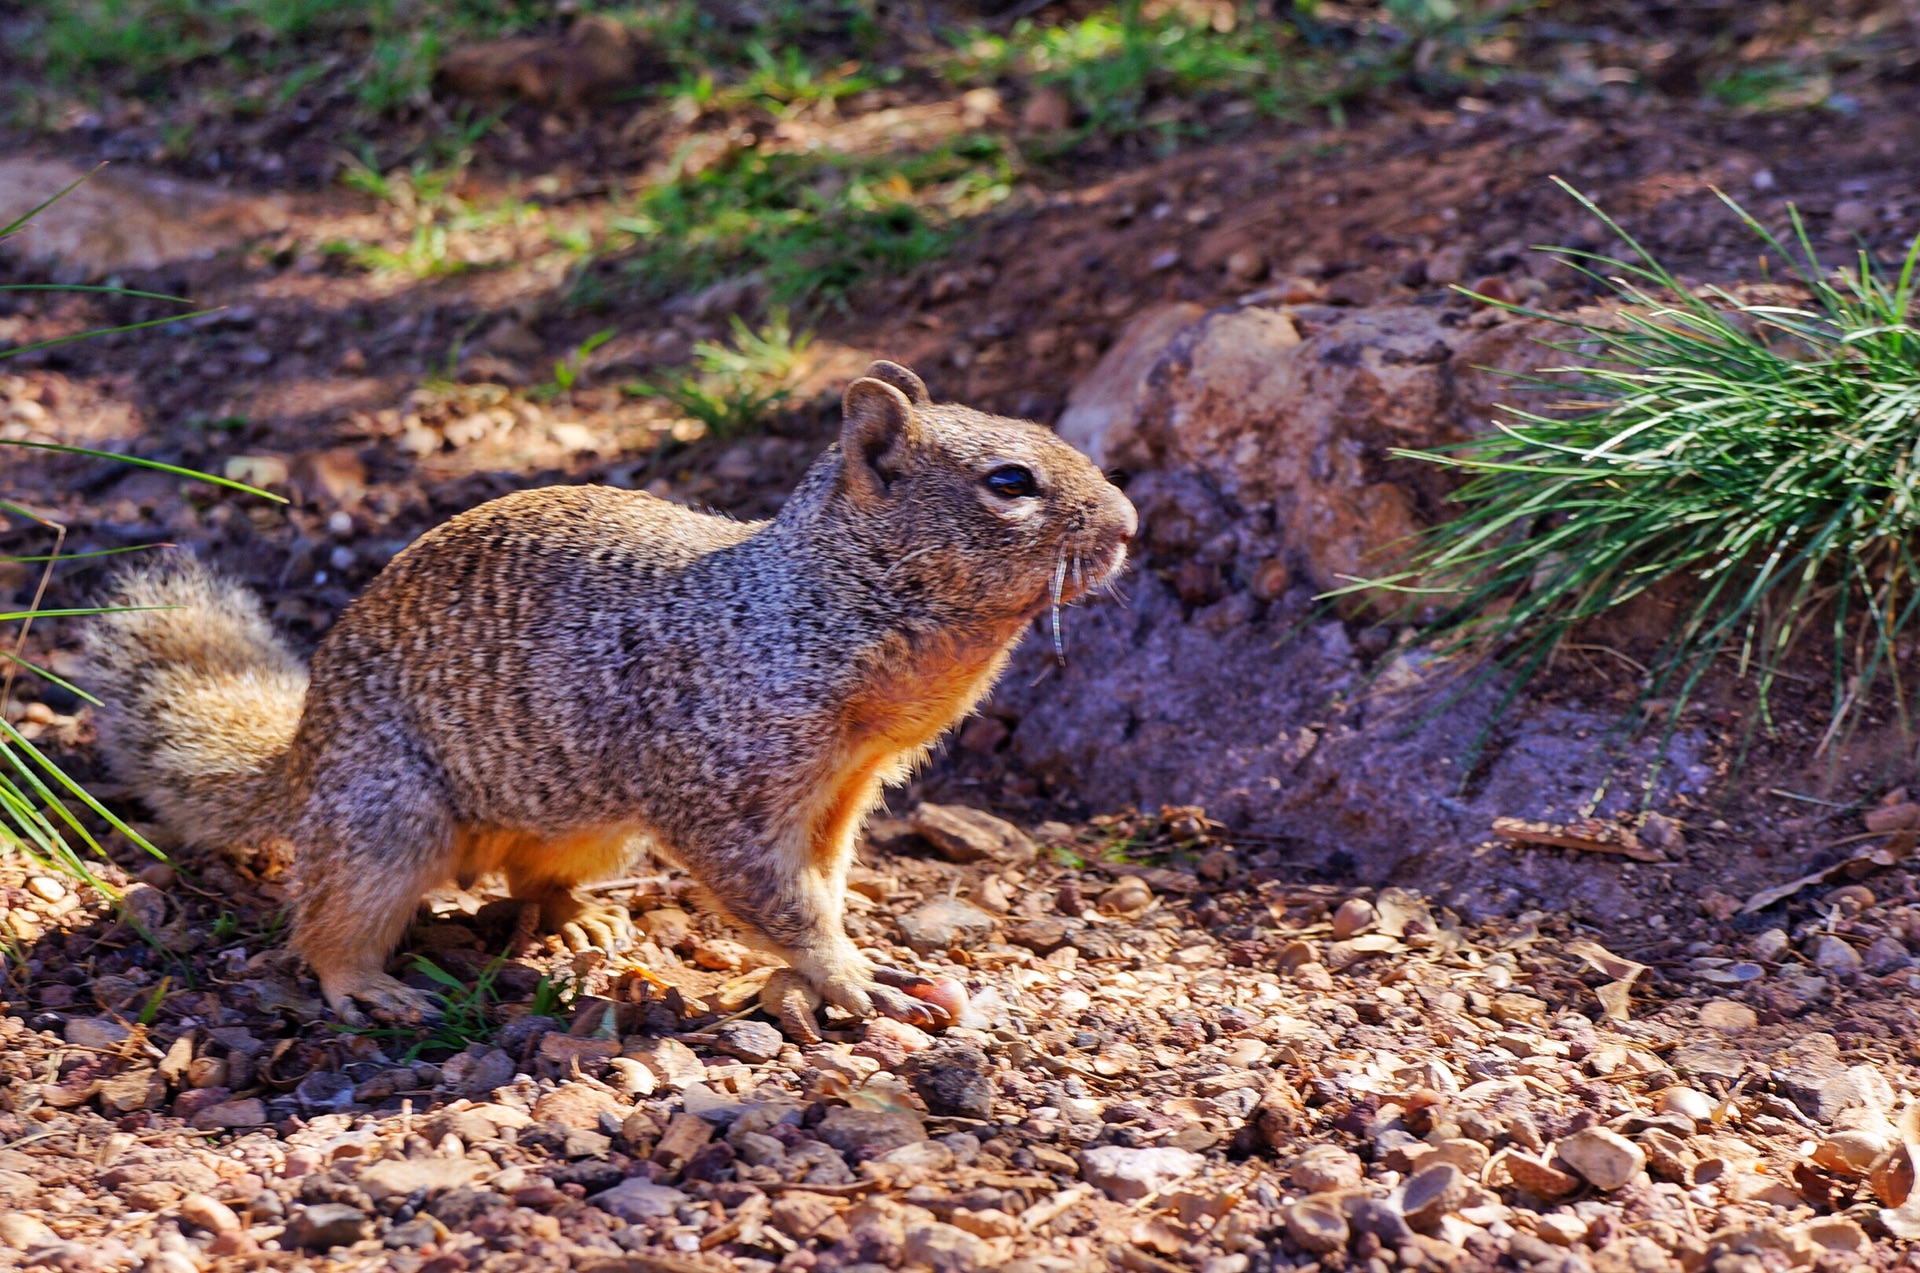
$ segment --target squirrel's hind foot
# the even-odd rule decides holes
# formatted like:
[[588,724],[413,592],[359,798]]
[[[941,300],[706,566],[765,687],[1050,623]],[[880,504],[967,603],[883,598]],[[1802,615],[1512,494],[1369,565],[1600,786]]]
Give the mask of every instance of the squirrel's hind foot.
[[[438,1018],[442,1013],[430,994],[407,986],[385,973],[359,973],[335,977],[322,976],[322,994],[327,1003],[345,1025],[362,1029],[372,1023],[369,1018],[391,1025],[419,1025]],[[364,1004],[369,1013],[363,1013],[358,1005]]]
[[[584,899],[567,890],[556,890],[528,900],[528,908],[538,907],[537,928],[556,934],[571,953],[579,954],[591,949],[598,949],[612,955],[628,948],[636,941],[636,932],[627,909],[615,904]],[[529,927],[523,920],[522,928]]]

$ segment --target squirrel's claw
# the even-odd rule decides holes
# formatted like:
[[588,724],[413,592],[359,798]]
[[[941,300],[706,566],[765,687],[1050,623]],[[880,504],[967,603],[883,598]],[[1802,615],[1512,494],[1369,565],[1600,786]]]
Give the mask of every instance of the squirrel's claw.
[[760,1008],[774,1018],[787,1038],[803,1047],[823,1042],[815,1014],[824,1001],[798,972],[790,968],[780,968],[775,971],[762,989],[759,1000]]
[[598,949],[612,955],[632,945],[635,938],[635,930],[628,912],[618,905],[584,900],[567,895],[547,898],[539,903],[544,918],[551,914],[552,929],[571,953],[579,954],[591,949]]
[[[879,986],[905,991],[910,998],[907,1003],[929,1010],[929,1016],[925,1022],[919,1016],[907,1017],[888,1010],[887,1015],[918,1025],[926,1024],[951,1025],[955,1018],[942,997],[940,983],[933,978],[888,966],[875,966],[871,975]],[[880,999],[876,996],[876,1007],[880,1006]]]
[[438,1017],[440,1012],[432,997],[425,992],[412,988],[385,974],[370,974],[346,986],[323,987],[324,996],[329,1005],[344,1024],[356,1028],[365,1028],[371,1024],[368,1013],[361,1012],[358,1004],[364,1004],[373,1020],[395,1025],[419,1025]]
[[889,985],[880,983],[877,979],[867,992],[875,1010],[882,1015],[922,1028],[945,1023],[945,1019],[935,1006]]

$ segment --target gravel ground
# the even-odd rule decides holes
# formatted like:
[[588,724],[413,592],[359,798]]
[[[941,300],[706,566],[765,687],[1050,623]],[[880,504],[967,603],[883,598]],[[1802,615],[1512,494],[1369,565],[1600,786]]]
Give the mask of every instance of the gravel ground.
[[[960,1024],[934,1035],[892,1022],[828,1022],[827,1041],[800,1047],[754,1007],[766,969],[700,912],[689,881],[673,872],[614,882],[647,938],[618,958],[525,937],[486,896],[437,894],[424,909],[410,949],[461,986],[440,1032],[346,1033],[326,1019],[311,983],[270,940],[280,885],[238,864],[193,861],[106,873],[125,903],[0,862],[0,923],[28,960],[0,1006],[0,1268],[195,1270],[212,1268],[737,1270],[1198,1268],[1213,1273],[1274,1269],[1832,1270],[1899,1266],[1920,1230],[1920,1200],[1905,1207],[1920,1143],[1912,944],[1920,939],[1920,876],[1874,860],[1747,915],[1718,895],[1679,907],[1664,934],[1600,933],[1539,911],[1475,928],[1399,889],[1350,891],[1284,879],[1275,853],[1231,842],[1196,809],[1018,829],[978,811],[926,806],[876,825],[854,884],[852,930],[891,963],[963,981],[971,999]],[[1882,829],[1920,814],[1898,801],[1873,819]]]

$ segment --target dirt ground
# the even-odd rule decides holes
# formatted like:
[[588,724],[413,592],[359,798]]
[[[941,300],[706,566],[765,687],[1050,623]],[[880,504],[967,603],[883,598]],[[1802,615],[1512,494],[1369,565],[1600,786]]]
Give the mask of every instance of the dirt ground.
[[[1773,788],[1809,763],[1790,738],[1693,810],[1641,828],[1638,860],[1586,846],[1487,847],[1463,869],[1519,879],[1549,854],[1569,896],[1588,878],[1650,898],[1659,923],[1610,927],[1558,900],[1466,919],[1395,888],[1364,888],[1193,810],[1091,810],[1008,769],[991,736],[963,731],[955,752],[870,831],[851,899],[853,937],[896,965],[962,980],[970,1011],[944,1033],[848,1022],[807,1046],[751,1006],[766,969],[699,908],[685,876],[644,865],[607,887],[648,935],[630,960],[526,938],[485,892],[436,894],[408,939],[409,980],[448,993],[449,1018],[433,1036],[342,1030],[279,940],[288,882],[273,866],[173,846],[160,864],[109,834],[108,894],[0,854],[0,1268],[457,1270],[1276,1269],[1832,1270],[1918,1266],[1920,896],[1911,748],[1877,731],[1815,790]],[[123,450],[268,486],[285,506],[93,457],[6,451],[0,495],[67,529],[63,552],[177,542],[262,591],[277,623],[307,650],[395,552],[455,511],[532,484],[605,481],[748,517],[770,514],[833,433],[839,387],[872,356],[915,365],[940,396],[1048,422],[1133,315],[1169,298],[1222,306],[1252,294],[1347,305],[1452,303],[1455,282],[1555,309],[1583,304],[1592,286],[1530,245],[1619,250],[1609,230],[1547,180],[1564,177],[1695,283],[1763,273],[1718,189],[1773,223],[1796,206],[1821,252],[1902,251],[1920,224],[1910,13],[1853,6],[1685,12],[1628,4],[1555,8],[1527,27],[1501,87],[1440,93],[1398,85],[1296,118],[1243,117],[1196,95],[1179,147],[1150,132],[1037,147],[1039,88],[1007,81],[974,98],[923,68],[812,113],[505,100],[450,187],[469,211],[512,200],[512,215],[468,217],[342,181],[350,105],[307,88],[258,113],[208,108],[232,66],[195,62],[172,95],[39,93],[0,138],[0,194],[111,159],[63,253],[14,242],[6,282],[101,280],[189,298],[204,315],[0,361],[0,438]],[[567,247],[611,232],[639,182],[698,147],[857,151],[970,126],[1029,145],[1004,198],[963,218],[944,252],[794,306],[812,338],[755,428],[720,437],[644,391],[768,306],[767,279],[646,292],[622,255]],[[20,291],[0,298],[0,344],[19,345],[179,313],[168,301]],[[22,676],[8,719],[154,836],[94,762],[86,705],[63,687]],[[1762,109],[1698,91],[1720,58],[1805,65],[1826,57],[1821,104]],[[1019,824],[984,849],[916,831],[920,796],[962,793]],[[375,139],[394,168],[462,102],[445,82]],[[77,627],[41,620],[25,653],[72,675]],[[0,553],[47,552],[46,527],[17,518],[0,527]],[[84,600],[104,568],[62,565],[49,605]],[[0,599],[30,602],[38,574],[0,564]],[[1758,885],[1818,873],[1796,893],[1748,908]]]

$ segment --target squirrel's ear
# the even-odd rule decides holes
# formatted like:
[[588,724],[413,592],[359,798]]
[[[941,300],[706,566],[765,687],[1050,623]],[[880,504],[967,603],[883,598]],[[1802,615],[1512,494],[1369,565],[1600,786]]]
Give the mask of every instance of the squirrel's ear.
[[883,498],[890,482],[899,475],[904,451],[913,430],[913,407],[906,394],[889,382],[865,376],[849,385],[843,399],[844,416],[841,443],[845,477],[850,493],[858,499]]
[[925,383],[914,371],[900,364],[886,360],[876,360],[864,372],[865,377],[880,380],[899,390],[915,406],[931,406],[931,400]]

